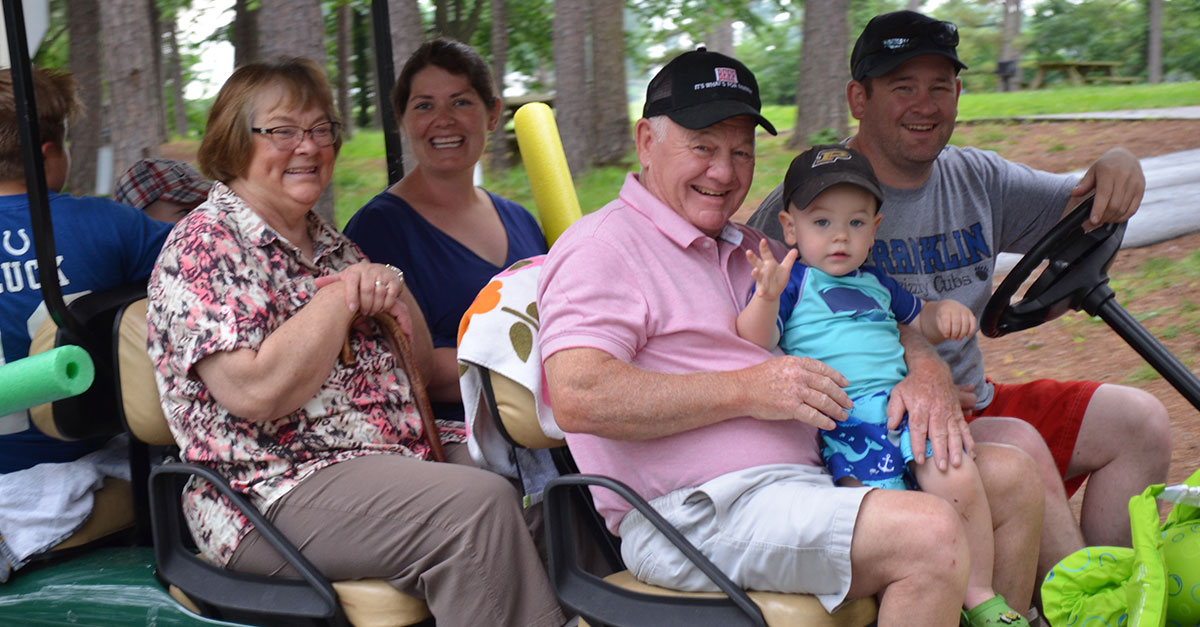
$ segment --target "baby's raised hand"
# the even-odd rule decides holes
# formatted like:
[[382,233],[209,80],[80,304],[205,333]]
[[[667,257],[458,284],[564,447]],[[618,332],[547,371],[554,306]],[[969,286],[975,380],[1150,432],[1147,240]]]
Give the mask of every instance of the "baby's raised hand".
[[939,332],[947,339],[959,340],[968,337],[976,330],[976,319],[972,312],[964,305],[951,299],[941,301],[937,301],[936,319]]
[[756,283],[756,296],[769,299],[777,299],[786,286],[792,267],[798,256],[798,250],[791,248],[782,261],[777,262],[765,238],[760,240],[759,252],[758,256],[751,250],[746,250],[746,257],[753,267],[752,276]]

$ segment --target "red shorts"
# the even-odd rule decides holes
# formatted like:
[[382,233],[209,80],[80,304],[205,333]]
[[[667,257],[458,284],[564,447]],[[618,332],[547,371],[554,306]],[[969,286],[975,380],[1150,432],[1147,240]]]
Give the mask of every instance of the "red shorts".
[[[1090,381],[1060,381],[1044,379],[1021,384],[1008,384],[994,383],[994,398],[987,407],[968,416],[968,422],[983,416],[1008,417],[1020,418],[1031,424],[1041,434],[1054,458],[1061,476],[1065,477],[1084,414],[1095,391],[1102,384]],[[1086,477],[1080,476],[1064,481],[1068,499],[1076,492]]]

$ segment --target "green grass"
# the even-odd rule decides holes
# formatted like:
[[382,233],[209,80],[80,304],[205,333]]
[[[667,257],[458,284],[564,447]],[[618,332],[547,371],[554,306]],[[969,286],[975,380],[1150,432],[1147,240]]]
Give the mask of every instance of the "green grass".
[[335,208],[335,222],[338,228],[342,228],[352,215],[375,195],[387,186],[387,178],[383,131],[357,130],[349,141],[344,142],[335,165],[333,180]]
[[1042,114],[1071,113],[1200,105],[1200,81],[1152,85],[1096,86],[1072,87],[1001,93],[966,93],[961,96],[959,106],[959,120],[1003,118]]

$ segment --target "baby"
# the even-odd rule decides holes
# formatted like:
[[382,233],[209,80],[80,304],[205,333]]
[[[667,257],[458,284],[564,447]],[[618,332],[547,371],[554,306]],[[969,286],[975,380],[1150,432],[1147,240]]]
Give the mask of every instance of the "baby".
[[[951,300],[922,302],[895,281],[871,266],[863,266],[874,244],[883,196],[869,161],[862,154],[840,145],[816,146],[794,158],[785,177],[784,198],[788,204],[779,216],[787,243],[795,247],[777,264],[764,239],[760,244],[760,256],[747,251],[757,285],[753,296],[736,321],[740,336],[769,349],[777,345],[787,354],[817,359],[840,371],[851,382],[846,391],[855,405],[846,420],[821,435],[822,457],[838,485],[867,485],[891,489],[919,488],[950,501],[963,519],[969,543],[970,569],[964,616],[969,626],[1029,624],[992,590],[994,546],[991,516],[977,468],[968,456],[961,465],[940,472],[933,463],[914,464],[906,418],[889,427],[886,411],[890,391],[907,373],[898,324],[911,325],[932,343],[964,338],[975,331],[975,318],[966,306]],[[932,453],[927,441],[926,457]]]

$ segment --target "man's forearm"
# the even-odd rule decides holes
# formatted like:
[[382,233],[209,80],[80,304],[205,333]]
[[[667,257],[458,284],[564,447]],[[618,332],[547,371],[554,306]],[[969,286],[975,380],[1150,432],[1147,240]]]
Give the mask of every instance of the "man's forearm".
[[670,374],[648,371],[618,360],[600,350],[581,348],[559,351],[546,360],[545,371],[557,422],[564,431],[584,433],[620,440],[637,440],[661,437],[709,425],[746,413],[741,396],[747,385],[740,379],[743,371]]

